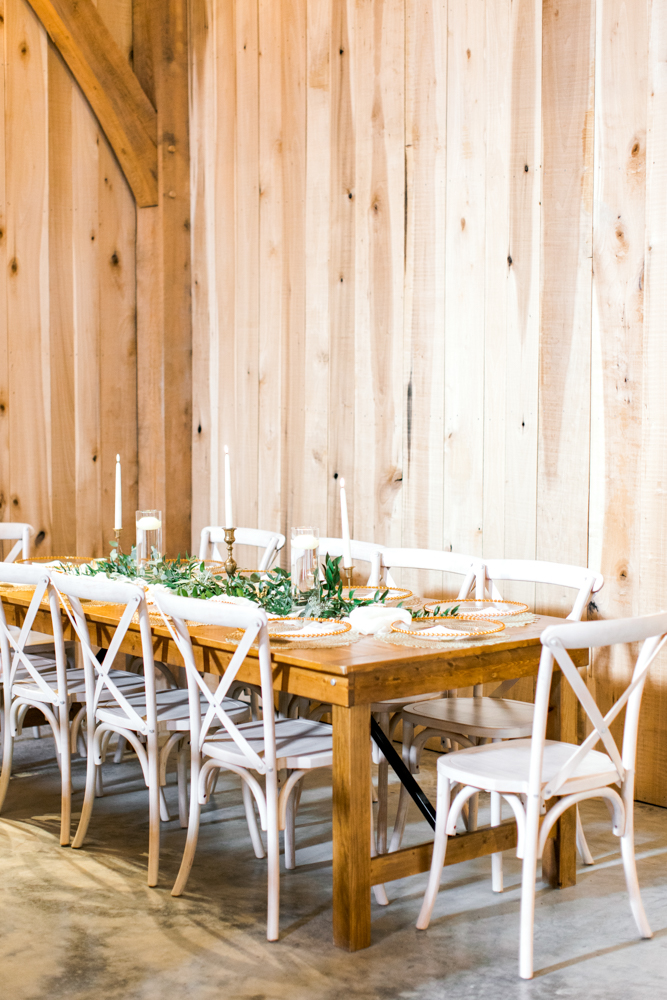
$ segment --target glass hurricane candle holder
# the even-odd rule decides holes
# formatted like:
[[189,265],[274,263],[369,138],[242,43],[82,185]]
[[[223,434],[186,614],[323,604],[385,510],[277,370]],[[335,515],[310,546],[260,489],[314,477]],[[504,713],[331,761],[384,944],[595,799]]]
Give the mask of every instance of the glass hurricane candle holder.
[[142,566],[153,559],[160,559],[162,555],[162,515],[160,510],[145,510],[136,512],[136,554],[138,566]]
[[319,599],[320,589],[318,561],[319,533],[318,528],[308,527],[291,528],[291,573],[292,595],[294,602],[299,605],[305,604],[312,599]]

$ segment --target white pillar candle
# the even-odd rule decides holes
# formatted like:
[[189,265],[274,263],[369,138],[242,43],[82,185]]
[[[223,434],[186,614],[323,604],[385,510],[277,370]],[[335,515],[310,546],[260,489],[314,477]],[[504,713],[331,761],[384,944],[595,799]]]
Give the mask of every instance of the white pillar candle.
[[340,486],[341,517],[342,523],[343,557],[343,564],[344,568],[349,569],[352,565],[352,561],[350,543],[350,535],[348,513],[344,479],[341,479]]
[[225,527],[230,528],[235,527],[233,519],[230,459],[228,446],[224,445],[224,452],[225,498]]
[[116,460],[115,489],[115,507],[114,530],[122,530],[122,501],[121,478],[121,472],[120,457],[117,453]]

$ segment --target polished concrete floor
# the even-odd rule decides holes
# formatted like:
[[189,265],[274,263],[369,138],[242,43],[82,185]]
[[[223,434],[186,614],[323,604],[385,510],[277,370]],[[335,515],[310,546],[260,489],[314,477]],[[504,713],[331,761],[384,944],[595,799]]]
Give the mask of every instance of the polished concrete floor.
[[[426,880],[422,875],[389,885],[390,906],[382,908],[373,903],[373,945],[353,955],[332,946],[330,790],[325,777],[309,781],[303,796],[297,827],[297,869],[281,876],[281,941],[269,945],[265,938],[265,868],[252,854],[236,779],[220,780],[213,804],[206,809],[196,861],[185,897],[169,896],[185,837],[176,820],[164,825],[160,887],[146,887],[147,802],[136,759],[105,767],[105,796],[97,800],[86,847],[77,851],[58,847],[59,781],[50,739],[23,738],[17,746],[15,773],[0,824],[0,995],[15,1000],[106,997],[110,1000],[163,1000],[168,997],[196,1000],[367,1000],[428,1000],[566,998],[653,1000],[667,995],[667,810],[638,805],[636,822],[639,877],[655,938],[640,942],[627,904],[617,842],[609,830],[605,806],[587,804],[583,816],[596,867],[582,870],[576,887],[558,892],[539,885],[536,921],[536,977],[529,983],[517,979],[520,865],[509,853],[505,855],[506,890],[501,896],[491,893],[488,858],[447,868],[430,930],[418,933],[414,926]],[[75,811],[80,808],[85,765],[77,759],[74,766]],[[408,833],[412,840],[426,839],[427,830],[416,814]],[[429,790],[434,790],[434,754],[420,779]],[[175,812],[173,774],[167,796]]]

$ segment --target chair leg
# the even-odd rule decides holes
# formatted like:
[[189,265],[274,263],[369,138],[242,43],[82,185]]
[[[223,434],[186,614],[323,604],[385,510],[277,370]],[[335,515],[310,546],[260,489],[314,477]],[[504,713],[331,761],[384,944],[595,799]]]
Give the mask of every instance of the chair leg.
[[191,777],[191,788],[188,831],[183,856],[176,881],[171,892],[171,896],[180,896],[185,889],[192,866],[197,844],[199,828],[201,807],[198,796],[198,789],[195,779]]
[[97,767],[94,760],[93,745],[93,731],[91,726],[88,732],[88,741],[86,763],[86,782],[83,805],[78,827],[71,845],[75,849],[82,847],[92,813],[95,795],[97,775]]
[[533,979],[533,949],[534,927],[535,893],[537,858],[537,846],[539,830],[539,802],[529,799],[526,818],[526,828],[522,877],[520,927],[519,974],[522,979]]
[[286,804],[286,818],[284,834],[284,847],[285,865],[286,869],[291,870],[296,867],[295,852],[295,823],[300,795],[301,785],[301,781],[293,788]]
[[101,764],[96,766],[95,785],[95,797],[103,797],[104,795],[103,777],[102,772],[102,768]]
[[642,938],[652,938],[652,932],[644,908],[640,893],[636,867],[634,841],[634,811],[632,801],[628,806],[626,801],[627,812],[625,832],[621,838],[621,849],[624,872],[632,913]]
[[450,803],[450,783],[448,778],[438,778],[436,809],[436,824],[432,860],[428,884],[416,926],[420,929],[427,929],[429,924],[439,889],[441,875],[446,856],[447,838],[446,827]]
[[[387,852],[388,801],[388,760],[380,753],[378,765],[378,781],[377,785],[378,795],[377,830],[377,847],[379,855]],[[379,718],[379,723],[384,733],[388,733],[389,725],[389,713],[382,713]]]
[[171,818],[165,796],[164,790],[161,786],[159,789],[159,804],[160,822],[169,822]]
[[576,812],[576,845],[582,861],[586,865],[593,865],[595,862],[588,846],[580,816],[578,804],[575,808]]
[[[503,863],[502,852],[492,854],[492,890],[499,893],[503,891]],[[490,792],[491,808],[491,827],[500,825],[502,818],[502,800],[500,795],[496,792]]]
[[61,751],[60,755],[61,761],[61,817],[60,840],[61,846],[68,846],[70,842],[71,810],[71,762],[70,747],[69,714],[67,705],[62,705],[60,709],[60,734],[59,732]]
[[[386,892],[385,886],[382,884],[372,886],[372,890],[376,901],[378,905],[387,906],[389,902]],[[371,819],[371,826],[370,849],[371,857],[377,857],[377,847],[375,833],[375,829],[373,809],[373,802],[371,801],[371,809],[370,813]],[[371,800],[373,799],[374,786],[371,780]]]
[[[405,786],[401,784],[397,809],[389,850],[390,853],[397,851],[400,847],[404,833],[410,799]],[[403,720],[403,734],[402,757],[404,763],[412,771],[410,760],[414,728],[413,724]]]
[[160,832],[160,794],[162,790],[159,783],[159,752],[156,733],[151,733],[148,737],[146,745],[148,760],[149,824],[149,830],[148,871],[147,880],[150,887],[156,886],[158,881],[159,867]]
[[9,698],[6,698],[3,714],[3,749],[2,770],[0,774],[0,810],[2,809],[6,795],[11,775],[14,739],[11,733],[10,718],[10,711]]
[[126,743],[125,737],[119,735],[117,745],[114,754],[114,763],[118,764],[122,762]]
[[[261,859],[265,857],[265,852],[263,843],[257,820],[253,795],[248,783],[242,780],[242,791],[247,823],[253,848],[256,858]],[[190,794],[195,794],[192,790]]]
[[267,906],[267,939],[271,941],[278,940],[279,934],[279,855],[278,788],[276,774],[266,774],[267,842],[268,895]]
[[181,744],[177,757],[178,805],[180,828],[187,828],[188,824],[188,794],[187,771],[187,759],[189,755],[189,748]]

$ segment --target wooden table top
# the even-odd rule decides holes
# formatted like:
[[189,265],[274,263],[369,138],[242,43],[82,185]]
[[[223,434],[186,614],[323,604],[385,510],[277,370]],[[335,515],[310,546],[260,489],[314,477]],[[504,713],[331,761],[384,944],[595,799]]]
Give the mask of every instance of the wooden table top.
[[[487,646],[471,640],[464,648],[424,648],[390,644],[369,635],[345,647],[299,649],[273,641],[270,647],[276,668],[276,687],[313,698],[347,706],[389,698],[470,686],[480,683],[534,674],[541,652],[540,634],[549,625],[562,623],[563,619],[540,615],[534,623],[506,630],[502,640]],[[222,673],[237,645],[229,640],[229,630],[215,626],[201,626],[190,630],[197,664],[205,673]],[[107,647],[121,615],[116,606],[97,606],[86,611],[93,644]],[[153,622],[154,656],[163,662],[181,666],[181,658],[165,626]],[[2,587],[0,591],[4,605],[15,610],[15,623],[20,623],[22,610],[31,602],[28,591]],[[140,657],[141,647],[138,625],[132,624],[120,650]],[[258,671],[253,662],[257,650],[251,649],[239,677],[253,681]],[[37,615],[34,629],[52,633],[47,607]],[[587,663],[587,650],[582,650],[572,657],[578,665]],[[65,618],[64,624],[69,639],[71,627]]]

